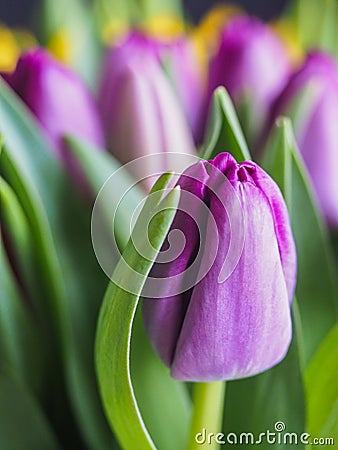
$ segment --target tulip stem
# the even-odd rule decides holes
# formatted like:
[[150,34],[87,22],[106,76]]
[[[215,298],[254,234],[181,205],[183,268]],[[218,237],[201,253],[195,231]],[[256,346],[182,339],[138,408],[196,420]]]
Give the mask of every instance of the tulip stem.
[[218,382],[204,383],[197,383],[194,385],[193,398],[194,407],[190,431],[188,450],[196,450],[206,448],[210,450],[217,450],[219,447],[219,441],[222,440],[220,435],[216,438],[217,434],[221,431],[223,415],[224,402],[226,387],[225,381],[216,381]]

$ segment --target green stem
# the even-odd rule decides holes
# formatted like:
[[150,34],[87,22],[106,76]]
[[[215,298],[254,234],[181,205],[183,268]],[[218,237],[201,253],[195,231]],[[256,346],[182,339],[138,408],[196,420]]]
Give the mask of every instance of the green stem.
[[[193,398],[194,408],[190,431],[188,450],[199,450],[205,448],[209,450],[216,450],[220,447],[217,441],[216,436],[221,430],[223,415],[224,401],[226,384],[225,381],[216,381],[218,382],[206,383],[196,383],[194,386]],[[222,440],[219,435],[218,440]]]

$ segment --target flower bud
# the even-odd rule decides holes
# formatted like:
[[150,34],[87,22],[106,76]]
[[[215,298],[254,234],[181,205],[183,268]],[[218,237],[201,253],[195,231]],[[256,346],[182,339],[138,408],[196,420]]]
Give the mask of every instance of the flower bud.
[[[136,158],[150,154],[172,152],[180,152],[193,154],[195,150],[191,132],[176,95],[159,62],[157,44],[141,35],[133,33],[124,41],[110,50],[107,56],[100,93],[100,106],[107,138],[111,151],[122,163],[126,163]],[[166,170],[165,159],[165,154],[161,166],[153,169],[161,172]]]
[[[187,169],[178,181],[182,195],[174,221],[162,250],[168,251],[170,240],[170,232],[177,231],[185,235],[185,247],[171,263],[157,260],[149,277],[164,279],[161,298],[144,298],[143,309],[146,330],[155,349],[165,364],[170,367],[172,377],[187,381],[208,381],[249,377],[272,367],[284,358],[291,340],[291,329],[290,306],[295,286],[296,272],[296,252],[287,211],[281,192],[273,180],[258,166],[252,162],[237,163],[230,154],[222,153],[210,162],[201,161]],[[238,252],[238,257],[225,279],[220,277],[231,248]],[[243,220],[243,240],[237,243],[239,227],[233,227],[240,216]],[[197,258],[199,262],[193,274],[187,274]],[[187,284],[187,278],[196,279],[191,288]],[[186,207],[189,202],[189,215]],[[203,208],[209,212],[203,214]]]
[[3,74],[4,79],[24,102],[35,116],[49,142],[51,150],[59,157],[71,178],[87,198],[91,197],[90,188],[78,163],[68,149],[64,139],[64,135],[69,135],[85,140],[99,148],[104,148],[104,140],[103,131],[96,106],[85,86],[79,77],[68,68],[60,63],[46,51],[39,48],[35,48],[22,55],[18,61],[15,71],[11,74]]
[[192,131],[195,142],[201,141],[202,116],[205,102],[205,84],[202,64],[198,60],[197,52],[191,40],[184,38],[180,38],[170,43],[160,45],[160,55],[161,59],[183,109],[189,125]]
[[89,93],[80,79],[76,74],[53,58],[49,53],[42,49],[35,48],[22,55],[19,60],[15,71],[11,74],[3,76],[12,88],[22,99],[35,115],[48,137],[54,151],[66,162],[69,157],[64,150],[63,136],[67,134],[80,138],[100,147],[104,146],[103,134],[95,105]]
[[209,99],[217,87],[221,85],[226,88],[233,100],[239,113],[241,121],[250,140],[254,140],[265,120],[272,103],[279,94],[284,86],[289,75],[289,62],[285,50],[276,35],[265,25],[256,19],[242,16],[234,18],[226,27],[221,36],[221,41],[218,51],[211,62],[209,72]]
[[18,59],[21,53],[26,50],[36,45],[35,37],[26,30],[22,29],[8,28],[2,24],[0,24],[0,71],[5,73],[12,72],[15,68]]
[[337,129],[338,117],[338,68],[333,58],[326,54],[317,51],[310,54],[299,71],[294,74],[273,107],[270,128],[279,115],[285,115],[291,118],[293,122],[296,139],[308,171],[313,183],[320,207],[329,224],[334,227],[338,227],[338,133]]

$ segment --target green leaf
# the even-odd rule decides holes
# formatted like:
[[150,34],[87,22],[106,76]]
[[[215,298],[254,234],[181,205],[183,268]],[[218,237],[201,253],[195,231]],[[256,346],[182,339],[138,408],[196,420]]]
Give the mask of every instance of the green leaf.
[[2,218],[4,231],[9,242],[10,247],[18,275],[28,297],[26,301],[33,304],[36,313],[37,312],[40,320],[45,317],[46,307],[46,301],[43,295],[41,295],[40,280],[37,271],[36,250],[32,238],[27,218],[19,201],[14,191],[4,179],[0,177],[0,193]]
[[174,450],[185,447],[182,443],[188,442],[189,429],[190,425],[192,408],[191,399],[185,384],[174,379],[170,375],[169,370],[163,363],[155,353],[145,332],[142,319],[141,309],[139,307],[136,313],[132,334],[131,353],[131,377],[137,402],[143,418],[145,425],[157,446],[160,450]]
[[11,374],[0,369],[0,440],[1,448],[5,450],[25,450],[29,449],[40,450],[57,450],[61,448],[58,443],[44,415],[35,399],[29,391]]
[[335,260],[336,264],[336,273],[338,277],[338,232],[332,232],[331,237],[331,246],[333,250]]
[[[140,314],[136,314],[132,335],[131,354],[131,375],[135,391],[136,398],[145,423],[155,441],[161,449],[177,449],[187,437],[190,419],[191,401],[184,385],[171,378],[167,369],[154,352],[144,330]],[[129,238],[128,229],[125,224],[130,223],[132,214],[145,195],[145,194],[136,187],[129,189],[134,183],[133,178],[124,170],[119,173],[120,165],[109,153],[98,151],[89,144],[74,138],[68,137],[67,142],[73,154],[79,163],[89,182],[92,190],[96,195],[112,173],[117,179],[108,197],[109,201],[107,208],[111,217],[111,210],[116,208],[125,192],[128,192],[127,203],[125,202],[121,215],[116,215],[115,230],[120,249],[124,248]],[[161,400],[162,410],[173,411],[165,416],[157,413],[159,397]],[[176,413],[179,404],[180,414]],[[107,225],[110,218],[107,215]]]
[[214,92],[205,142],[201,157],[205,159],[212,159],[218,154],[225,151],[231,153],[238,162],[251,159],[251,157],[232,102],[227,92],[224,87],[218,87]]
[[257,106],[253,104],[252,93],[247,89],[243,89],[241,95],[236,101],[236,111],[241,128],[246,141],[249,146],[257,141],[259,136],[258,135],[264,124],[264,112],[260,110]]
[[[299,40],[306,50],[318,48],[331,53],[338,58],[338,48],[337,44],[338,40],[337,24],[338,20],[338,8],[336,0],[323,0],[319,2],[318,0],[296,0],[290,13],[291,18],[294,22],[297,30]],[[316,33],[312,32],[315,28]]]
[[[161,201],[163,190],[169,183],[171,175],[165,174],[157,181],[139,216],[130,239],[116,268],[102,304],[98,325],[96,343],[96,365],[101,395],[110,424],[114,430],[122,447],[128,450],[154,449],[155,447],[142,419],[135,397],[131,382],[130,367],[130,349],[132,326],[139,298],[148,274],[165,238],[175,214],[179,198],[179,191],[176,187]],[[115,281],[133,286],[135,294],[129,293],[117,285]],[[151,246],[144,237],[144,229],[148,229],[148,234]],[[137,241],[141,246],[141,250],[137,250],[133,244]],[[148,220],[154,214],[153,218],[148,225]],[[159,399],[158,408],[161,404]]]
[[[311,187],[306,170],[297,149],[289,119],[282,119],[277,122],[274,133],[266,148],[263,166],[279,184],[285,196],[287,202],[298,255],[298,272],[296,294],[299,304],[304,340],[306,361],[308,362],[322,340],[334,324],[337,318],[337,294],[334,270],[334,260],[330,246],[328,233],[316,207]],[[288,166],[287,172],[283,169]]]
[[287,123],[284,119],[276,123],[275,133],[268,143],[264,152],[262,164],[263,168],[271,175],[278,185],[282,192],[289,210],[291,209],[292,195],[292,155],[290,149],[290,143],[288,134],[285,132]]
[[116,219],[114,222],[114,231],[120,250],[124,249],[130,237],[129,227],[125,225],[132,223],[132,216],[138,205],[145,197],[145,193],[134,185],[135,181],[125,170],[121,170],[121,165],[113,156],[108,153],[93,147],[93,145],[73,137],[67,137],[66,141],[72,154],[79,164],[90,186],[91,191],[96,196],[110,176],[114,173],[114,188],[109,190],[109,196],[105,196],[108,202],[108,205],[102,205],[104,214],[107,211],[105,218],[109,227],[110,225],[110,218],[112,215],[112,209],[116,211],[121,199],[124,195],[124,202],[123,206],[116,215]]
[[[81,200],[67,178],[59,163],[40,135],[37,127],[25,107],[0,79],[0,131],[3,135],[5,148],[1,156],[2,168],[24,209],[38,253],[42,289],[49,304],[49,314],[46,319],[59,342],[59,350],[62,356],[69,394],[79,426],[90,448],[101,450],[114,447],[113,439],[104,417],[97,390],[93,360],[95,327],[99,304],[106,281],[96,262],[90,240],[90,210]],[[54,357],[58,358],[59,351],[56,351]]]
[[139,0],[94,0],[93,7],[98,29],[106,44],[110,44],[117,38],[118,38],[137,22],[144,20],[144,15],[142,9],[143,6]]
[[66,0],[59,0],[56,2],[52,0],[42,0],[39,10],[37,29],[42,44],[54,52],[59,52],[62,59],[80,73],[82,77],[93,90],[97,85],[97,69],[100,63],[102,50],[98,34],[98,30],[95,29],[93,18],[92,7],[81,0],[73,0],[70,2]]
[[338,349],[337,345],[338,339],[338,325],[337,323],[322,343],[312,359],[305,373],[305,383],[307,398],[307,421],[308,431],[312,436],[321,437],[333,437],[337,443],[338,437],[338,385],[337,381],[338,365]]
[[[286,358],[276,366],[261,374],[251,378],[227,382],[227,388],[224,424],[224,433],[234,432],[238,435],[243,432],[252,432],[257,440],[259,434],[268,431],[276,433],[275,424],[282,421],[286,427],[285,432],[295,432],[300,436],[305,430],[305,403],[299,349],[299,317],[297,305],[294,299],[293,310],[293,339]],[[294,444],[290,445],[288,441],[283,444],[283,440],[281,444],[277,442],[268,446],[272,449],[295,449]],[[233,448],[242,448],[243,446],[239,444]],[[298,448],[305,448],[299,443]],[[267,441],[263,439],[263,445]]]
[[0,278],[2,291],[0,305],[0,368],[9,367],[16,375],[21,382],[27,384],[34,392],[39,393],[41,387],[43,342],[39,333],[38,325],[33,318],[32,313],[28,305],[21,296],[4,250],[0,251]]
[[175,16],[179,19],[182,15],[182,5],[180,0],[136,0],[134,4],[139,5],[141,15],[140,20],[143,21],[150,18],[155,17],[159,15],[171,15]]

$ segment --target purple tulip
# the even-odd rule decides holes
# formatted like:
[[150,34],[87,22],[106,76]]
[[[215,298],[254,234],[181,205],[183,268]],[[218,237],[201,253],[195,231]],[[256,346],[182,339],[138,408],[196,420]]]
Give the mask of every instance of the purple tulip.
[[[180,152],[191,154],[195,153],[193,138],[183,111],[176,95],[160,64],[158,53],[158,44],[139,34],[133,32],[129,37],[109,51],[104,69],[99,101],[104,125],[109,146],[115,156],[124,164],[138,157],[157,153]],[[153,169],[160,172],[166,169],[164,154],[161,166]]]
[[36,48],[29,51],[21,56],[13,73],[4,75],[5,79],[15,92],[20,96],[36,117],[44,130],[53,150],[65,162],[66,166],[71,172],[75,172],[77,177],[80,176],[78,167],[66,151],[63,136],[67,134],[83,139],[99,147],[104,147],[103,133],[98,114],[94,102],[86,88],[78,76],[51,56],[48,52],[40,48]]
[[338,91],[338,68],[333,58],[328,55],[318,51],[310,54],[301,69],[294,74],[274,106],[270,126],[279,115],[285,115],[291,117],[295,130],[296,139],[313,183],[320,207],[329,224],[334,227],[338,228]]
[[237,17],[230,21],[222,33],[219,49],[211,62],[209,70],[209,100],[216,88],[222,85],[227,89],[237,108],[249,138],[255,140],[265,120],[272,103],[280,93],[288,78],[290,70],[288,58],[285,50],[278,38],[267,26],[258,20],[246,17]]
[[[295,286],[296,272],[296,252],[287,211],[281,192],[273,180],[256,164],[248,161],[238,164],[230,154],[222,153],[210,162],[202,161],[190,167],[180,178],[178,182],[182,190],[181,200],[171,230],[180,230],[185,236],[187,244],[174,262],[155,263],[150,276],[154,278],[164,278],[166,283],[162,290],[163,298],[144,298],[143,311],[146,330],[155,349],[165,364],[170,367],[173,378],[188,381],[206,381],[243,378],[257,374],[272,367],[284,358],[289,346],[291,338],[290,306]],[[238,229],[231,235],[230,219],[237,215],[243,214],[245,232],[243,246],[233,270],[225,280],[220,280],[219,275],[227,257],[231,239],[236,238]],[[186,290],[187,271],[192,265],[202,241],[204,242],[199,266],[195,275],[207,268],[206,273],[191,289]],[[240,211],[236,210],[229,194],[229,181],[239,203]],[[209,216],[202,215],[201,204],[208,206]],[[186,192],[193,194],[196,201],[184,198]],[[186,200],[190,205],[190,215],[184,212]],[[218,240],[213,264],[213,243]],[[213,216],[217,227],[212,231]],[[168,240],[162,249],[170,247]],[[182,283],[181,291],[175,289]]]
[[202,116],[204,107],[205,91],[205,84],[201,64],[198,62],[196,53],[191,41],[186,38],[181,38],[168,44],[162,44],[160,48],[161,58],[183,108],[190,127],[192,131],[195,142],[199,142],[201,139]]

